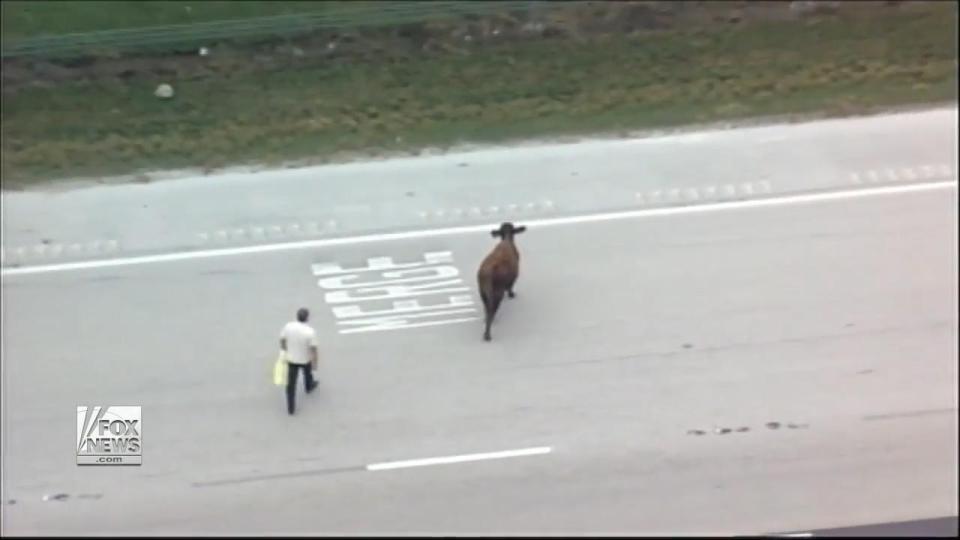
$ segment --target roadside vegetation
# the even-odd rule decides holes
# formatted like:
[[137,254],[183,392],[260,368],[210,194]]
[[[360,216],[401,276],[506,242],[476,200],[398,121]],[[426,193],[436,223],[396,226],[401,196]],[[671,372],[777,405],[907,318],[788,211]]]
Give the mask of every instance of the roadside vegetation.
[[261,1],[205,0],[191,2],[146,0],[134,1],[100,0],[70,1],[6,0],[0,4],[3,13],[0,22],[4,41],[48,35],[117,30],[144,27],[202,23],[224,20],[319,12],[350,7],[351,1],[285,1],[279,0]]
[[[680,2],[613,2],[553,10],[538,23],[507,16],[396,29],[323,35],[251,48],[212,44],[208,54],[60,63],[21,60],[5,62],[2,119],[2,171],[5,190],[50,178],[123,174],[160,169],[248,164],[317,163],[359,153],[416,152],[425,147],[568,134],[587,134],[772,115],[819,112],[844,116],[896,105],[957,101],[956,2],[842,2],[833,10],[797,14],[786,2]],[[176,96],[165,100],[153,96],[159,83],[170,83]]]

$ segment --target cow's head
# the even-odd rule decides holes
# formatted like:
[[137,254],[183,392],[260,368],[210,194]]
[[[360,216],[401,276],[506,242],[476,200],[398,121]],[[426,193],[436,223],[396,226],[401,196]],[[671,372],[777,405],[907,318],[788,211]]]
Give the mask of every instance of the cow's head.
[[499,237],[508,240],[512,240],[514,235],[522,233],[526,230],[525,226],[516,227],[510,222],[503,222],[499,229],[495,229],[490,232],[493,237]]

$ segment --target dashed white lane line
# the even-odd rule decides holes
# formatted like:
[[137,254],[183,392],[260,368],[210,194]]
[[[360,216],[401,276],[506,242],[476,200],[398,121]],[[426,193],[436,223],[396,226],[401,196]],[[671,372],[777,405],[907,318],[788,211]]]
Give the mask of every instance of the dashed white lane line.
[[552,210],[554,206],[553,202],[549,200],[540,202],[510,203],[499,205],[492,205],[484,209],[479,207],[457,208],[443,208],[431,211],[419,210],[416,215],[422,220],[445,220],[445,218],[460,219],[466,217],[476,218],[481,217],[485,214],[491,216],[500,215],[507,216],[514,215],[518,220],[528,216],[520,214],[522,213],[531,214],[539,210],[544,212]]
[[772,184],[768,181],[743,183],[738,185],[725,185],[720,187],[714,186],[699,186],[684,188],[675,188],[664,191],[659,189],[646,192],[634,192],[634,198],[637,203],[643,205],[656,205],[662,202],[676,203],[683,201],[687,202],[708,201],[726,198],[735,198],[739,192],[743,196],[750,196],[756,194],[773,194]]
[[[471,225],[346,237],[309,240],[228,248],[190,251],[156,255],[12,268],[4,268],[0,275],[11,276],[148,264],[304,249],[457,235],[468,233],[486,233],[492,225],[488,224]],[[694,214],[804,204],[869,197],[941,190],[955,190],[958,183],[954,180],[903,185],[862,188],[807,194],[785,195],[751,200],[712,202],[686,206],[643,209],[573,216],[524,220],[523,224],[531,228],[613,221],[627,219]]]
[[120,243],[116,240],[95,240],[90,242],[65,244],[57,243],[52,243],[46,240],[41,243],[29,246],[3,247],[2,260],[4,264],[8,263],[21,264],[27,261],[36,261],[40,259],[49,260],[62,256],[99,255],[112,253],[120,251]]
[[547,454],[552,451],[551,447],[535,447],[523,449],[493,452],[440,457],[389,462],[371,464],[366,466],[367,471],[379,471],[415,467],[438,465],[486,460],[501,459]]
[[267,238],[278,240],[288,237],[300,237],[330,233],[336,230],[337,224],[335,220],[329,220],[323,225],[316,221],[311,221],[300,223],[295,223],[254,226],[243,228],[238,227],[198,233],[196,236],[201,244],[215,243],[224,244],[228,242],[238,242],[252,240],[261,240]]
[[944,180],[951,178],[954,174],[953,168],[947,164],[927,164],[905,167],[903,166],[853,172],[848,175],[851,183],[856,185],[867,184],[877,184],[885,182],[898,182],[902,180],[912,181],[923,180],[927,181]]

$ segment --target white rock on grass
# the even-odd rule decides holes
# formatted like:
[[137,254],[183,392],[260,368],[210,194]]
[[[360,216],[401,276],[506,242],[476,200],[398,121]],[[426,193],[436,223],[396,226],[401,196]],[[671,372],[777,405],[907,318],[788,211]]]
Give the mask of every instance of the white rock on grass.
[[168,99],[174,97],[174,91],[172,87],[168,84],[164,83],[159,85],[156,89],[154,93],[155,96],[161,99]]

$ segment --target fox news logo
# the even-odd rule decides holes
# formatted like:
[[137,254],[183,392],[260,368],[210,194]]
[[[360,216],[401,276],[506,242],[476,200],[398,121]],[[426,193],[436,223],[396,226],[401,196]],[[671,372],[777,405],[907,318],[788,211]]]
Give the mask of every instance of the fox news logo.
[[77,465],[142,465],[141,432],[141,406],[77,406]]

